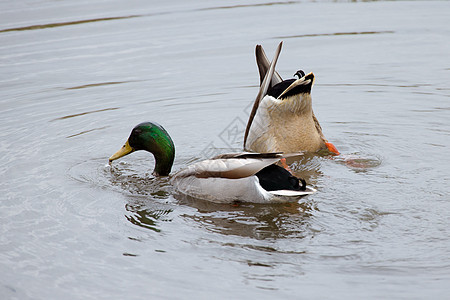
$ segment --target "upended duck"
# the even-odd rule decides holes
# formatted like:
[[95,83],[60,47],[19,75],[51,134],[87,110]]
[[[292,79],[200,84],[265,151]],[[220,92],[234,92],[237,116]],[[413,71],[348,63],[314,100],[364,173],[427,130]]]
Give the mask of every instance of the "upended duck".
[[[307,186],[305,181],[294,176],[283,168],[275,164],[284,157],[281,153],[244,153],[224,154],[202,161],[193,164],[175,174],[171,179],[171,183],[179,193],[193,197],[218,203],[250,202],[257,203],[268,203],[296,201],[302,197],[315,192],[316,190]],[[171,171],[175,155],[175,146],[170,136],[162,126],[156,123],[147,122],[136,125],[122,148],[109,158],[109,163],[135,151],[142,150],[150,152],[154,155],[155,165],[153,172],[154,176],[168,176]]]
[[298,76],[298,79],[291,79],[283,80],[275,70],[275,66],[281,51],[282,41],[278,46],[271,65],[261,45],[256,46],[255,54],[260,76],[260,89],[254,103],[247,125],[244,137],[244,149],[248,151],[261,152],[281,152],[288,153],[301,151],[314,152],[326,149],[335,154],[339,154],[337,148],[325,138],[320,125],[314,114],[312,107],[311,89],[315,80],[313,72],[306,74],[301,70],[297,71],[294,76]]

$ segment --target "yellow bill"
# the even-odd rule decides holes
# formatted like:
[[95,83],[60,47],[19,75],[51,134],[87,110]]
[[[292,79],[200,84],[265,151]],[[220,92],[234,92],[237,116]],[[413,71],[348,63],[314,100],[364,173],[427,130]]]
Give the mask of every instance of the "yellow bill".
[[129,154],[135,151],[129,144],[128,139],[126,142],[121,149],[120,149],[114,154],[109,158],[109,162],[111,163],[113,161]]

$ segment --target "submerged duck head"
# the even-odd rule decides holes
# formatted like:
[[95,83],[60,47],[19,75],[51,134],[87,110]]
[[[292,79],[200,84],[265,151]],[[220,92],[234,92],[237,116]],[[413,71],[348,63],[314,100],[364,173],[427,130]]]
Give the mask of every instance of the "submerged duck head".
[[143,150],[153,153],[155,160],[155,167],[153,173],[156,176],[165,176],[169,175],[175,156],[175,149],[174,144],[170,136],[162,126],[156,123],[148,122],[143,122],[134,127],[129,137],[123,146],[114,154],[109,159],[110,163],[115,160],[127,155],[135,151]]
[[327,141],[323,134],[322,129],[312,109],[311,90],[315,80],[314,73],[305,74],[301,69],[293,75],[299,77],[285,80],[275,70],[275,66],[281,51],[282,43],[281,41],[276,50],[272,62],[269,61],[261,45],[257,45],[255,50],[256,60],[260,77],[260,87],[251,111],[244,135],[244,149],[257,152],[282,152],[286,153],[300,151],[316,152],[326,148],[334,154],[339,154],[335,146]]

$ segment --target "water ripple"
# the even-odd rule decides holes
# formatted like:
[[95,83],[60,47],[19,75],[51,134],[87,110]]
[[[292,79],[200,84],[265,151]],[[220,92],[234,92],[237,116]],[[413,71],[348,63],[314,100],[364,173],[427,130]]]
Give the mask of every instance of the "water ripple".
[[312,37],[333,36],[354,35],[364,35],[381,34],[385,34],[396,33],[393,31],[365,31],[361,32],[342,32],[328,33],[308,34],[297,35],[283,36],[274,37],[273,39],[284,39],[295,38]]
[[4,29],[0,30],[0,33],[15,31],[22,31],[35,30],[51,28],[65,26],[75,25],[89,23],[105,21],[117,20],[134,18],[142,16],[140,15],[131,15],[129,16],[111,17],[92,19],[83,20],[66,22],[52,23],[35,25],[20,27]]
[[99,130],[102,130],[111,126],[102,126],[104,127],[94,128],[89,130],[85,130],[78,133],[67,136],[66,137],[66,138],[70,138],[78,136],[91,132]]
[[68,115],[61,117],[56,118],[50,121],[51,122],[59,120],[62,120],[72,118],[89,114],[101,112],[113,110],[116,110],[120,108],[118,107],[114,107],[112,108],[108,108],[91,111],[89,111],[81,113]]
[[233,5],[227,6],[222,6],[206,8],[198,9],[200,11],[214,10],[229,9],[239,8],[252,7],[268,6],[279,5],[287,5],[301,3],[298,1],[284,1],[282,2],[270,2],[266,3],[248,4]]
[[88,84],[77,86],[65,88],[67,90],[71,90],[87,88],[102,86],[109,85],[124,84],[122,83],[137,82],[135,81],[118,81],[116,82],[104,82],[98,83]]

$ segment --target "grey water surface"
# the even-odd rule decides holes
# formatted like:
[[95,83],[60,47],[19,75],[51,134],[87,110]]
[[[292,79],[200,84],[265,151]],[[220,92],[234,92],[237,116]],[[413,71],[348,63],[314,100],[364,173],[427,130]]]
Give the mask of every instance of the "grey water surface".
[[[0,299],[450,299],[450,32],[450,1],[142,1],[75,1],[28,0],[0,2]],[[176,144],[175,170],[220,152],[240,151],[249,111],[258,90],[259,79],[254,56],[254,45],[262,43],[270,59],[279,41],[285,41],[276,70],[286,79],[300,69],[317,75],[312,92],[314,110],[328,139],[340,150],[341,156],[309,155],[291,165],[296,173],[319,191],[298,203],[269,205],[222,205],[175,197],[167,178],[152,177],[153,157],[147,153],[134,153],[109,166],[106,159],[123,145],[133,126],[144,121],[156,121],[164,126]]]

